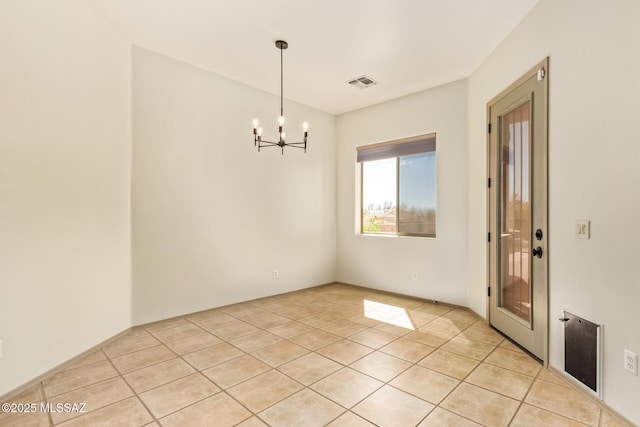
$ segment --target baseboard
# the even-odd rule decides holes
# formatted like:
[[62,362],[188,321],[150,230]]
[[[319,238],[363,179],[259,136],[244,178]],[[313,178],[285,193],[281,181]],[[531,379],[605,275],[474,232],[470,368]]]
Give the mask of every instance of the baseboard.
[[190,317],[212,310],[219,309],[225,307],[231,307],[235,305],[256,302],[274,297],[306,291],[316,288],[328,286],[339,282],[329,282],[323,284],[315,285],[311,285],[308,287],[274,294],[247,300],[240,301],[224,305],[214,306],[201,310],[184,314],[181,314],[158,320],[147,322],[139,323],[132,325],[131,329],[134,329],[144,327],[149,327],[159,323]]
[[14,398],[25,391],[56,374],[97,350],[105,346],[121,337],[131,331],[131,328],[127,328],[119,333],[86,350],[78,355],[60,364],[7,393],[1,396],[0,397],[0,402],[7,402]]
[[[344,282],[337,281],[330,284],[339,284],[359,288],[363,290],[374,290],[374,291],[392,296],[394,296],[406,298],[410,298],[427,303],[435,304],[440,305],[454,309],[460,309],[464,310],[471,311],[475,314],[478,314],[466,307],[455,304],[443,301],[434,300],[414,295],[405,294],[386,290],[348,283]],[[485,318],[482,316],[478,316],[482,319]],[[327,286],[325,285],[319,285],[322,286]]]

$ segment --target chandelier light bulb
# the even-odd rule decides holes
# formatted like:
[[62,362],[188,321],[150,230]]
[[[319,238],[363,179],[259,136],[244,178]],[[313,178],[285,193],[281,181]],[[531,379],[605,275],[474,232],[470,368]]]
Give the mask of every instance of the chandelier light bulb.
[[278,118],[278,122],[279,126],[282,126],[283,125],[285,121],[284,116],[279,116]]
[[258,119],[253,119],[253,125],[254,129],[258,127],[259,123]]
[[284,133],[283,131],[281,134],[281,139],[283,139],[283,141],[286,135],[285,131]]
[[304,122],[303,125],[303,129],[305,132],[308,131],[308,126],[309,128],[308,122]]
[[261,136],[263,131],[262,127],[259,127],[257,130],[257,135],[260,136]]

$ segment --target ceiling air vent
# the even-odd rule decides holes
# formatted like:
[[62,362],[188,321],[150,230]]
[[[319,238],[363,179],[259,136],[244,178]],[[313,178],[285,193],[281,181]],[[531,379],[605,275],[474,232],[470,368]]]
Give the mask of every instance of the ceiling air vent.
[[365,75],[362,75],[362,76],[351,79],[346,82],[351,85],[360,89],[365,89],[375,85],[379,83],[377,82],[371,78]]

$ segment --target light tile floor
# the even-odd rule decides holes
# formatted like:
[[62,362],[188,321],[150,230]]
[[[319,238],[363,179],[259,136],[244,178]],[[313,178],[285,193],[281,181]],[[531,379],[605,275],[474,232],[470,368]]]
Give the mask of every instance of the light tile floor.
[[1,426],[244,426],[292,426],[296,427],[331,426],[620,426],[624,425],[495,332],[469,311],[345,285],[334,284],[207,311],[138,328],[56,374],[11,401],[17,403],[54,404],[86,403],[85,412],[0,413]]

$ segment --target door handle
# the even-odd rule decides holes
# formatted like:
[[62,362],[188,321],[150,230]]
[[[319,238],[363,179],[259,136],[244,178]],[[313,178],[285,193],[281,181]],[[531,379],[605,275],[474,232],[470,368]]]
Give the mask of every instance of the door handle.
[[542,256],[543,251],[541,247],[539,246],[537,247],[532,249],[532,255],[538,258],[541,258]]

